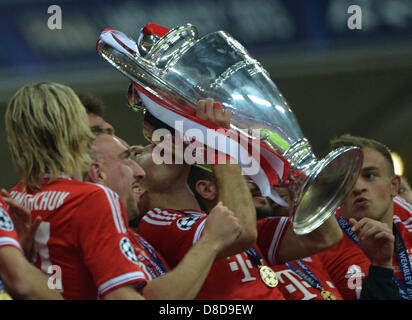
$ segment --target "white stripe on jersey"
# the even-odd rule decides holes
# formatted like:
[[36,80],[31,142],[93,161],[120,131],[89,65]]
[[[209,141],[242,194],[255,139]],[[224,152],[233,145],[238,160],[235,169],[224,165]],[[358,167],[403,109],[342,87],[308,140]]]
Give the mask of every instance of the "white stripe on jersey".
[[171,214],[165,211],[160,211],[160,209],[153,209],[156,210],[156,213],[152,211],[153,210],[148,211],[146,215],[150,216],[150,217],[159,219],[164,220],[176,220],[177,217],[180,217],[180,215],[175,214]]
[[127,273],[109,280],[105,282],[98,287],[98,292],[99,296],[103,294],[107,291],[115,287],[130,281],[134,280],[138,280],[143,281],[143,279],[145,279],[144,273],[140,271],[136,271],[138,272],[133,272]]
[[173,222],[169,221],[161,221],[150,219],[146,214],[143,218],[143,220],[144,220],[149,223],[155,225],[169,225]]
[[113,217],[114,222],[118,232],[121,233],[127,233],[127,232],[122,216],[119,203],[119,198],[117,194],[116,194],[110,189],[100,184],[93,184],[101,188],[105,193],[109,202],[111,209]]
[[127,233],[127,230],[126,225],[123,219],[122,211],[121,210],[119,196],[115,193],[112,194],[115,196],[115,205],[118,215],[118,219],[119,217],[121,228],[122,226],[123,233]]
[[201,235],[203,231],[206,220],[206,219],[202,221],[199,225],[195,233],[193,241],[193,245],[195,245],[198,240],[199,240]]
[[400,216],[394,215],[393,218],[394,216],[394,221],[397,222],[401,222],[406,225],[407,224],[412,224],[412,216],[407,219],[408,220],[402,221],[401,220],[399,217]]
[[398,196],[397,196],[392,200],[396,203],[405,209],[410,213],[412,214],[412,205],[406,201],[402,198]]
[[286,225],[288,224],[289,218],[285,217],[281,217],[277,226],[274,233],[269,250],[268,255],[269,261],[268,261],[270,265],[274,265],[276,264],[275,257],[276,252],[277,252],[281,237],[284,231]]
[[403,199],[397,196],[397,197],[394,198],[393,201],[402,208],[406,210],[411,216],[407,219],[402,221],[399,216],[395,215],[393,217],[394,223],[402,223],[409,232],[412,232],[412,205],[407,202]]
[[403,221],[396,215],[394,215],[393,218],[393,220],[395,224],[400,223],[402,223],[409,232],[412,232],[412,217],[408,218],[407,220]]
[[20,243],[14,239],[9,237],[0,237],[0,246],[9,246],[11,245],[20,249],[21,251],[22,249]]
[[162,210],[158,208],[155,208],[152,210],[159,214],[162,214],[166,216],[176,217],[181,215],[180,213],[178,214],[169,212],[166,210]]

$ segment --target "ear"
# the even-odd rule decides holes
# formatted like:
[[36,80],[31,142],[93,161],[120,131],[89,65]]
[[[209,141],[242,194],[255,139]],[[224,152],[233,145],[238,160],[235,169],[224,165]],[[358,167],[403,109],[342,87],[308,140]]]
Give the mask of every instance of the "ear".
[[102,167],[100,163],[96,162],[94,162],[90,164],[87,174],[88,172],[88,178],[87,180],[94,183],[99,183],[104,184],[104,182],[106,178],[106,174],[102,171]]
[[392,198],[398,195],[399,190],[401,185],[401,177],[398,175],[394,175],[391,180],[391,196]]
[[203,198],[206,200],[215,200],[217,195],[216,188],[215,184],[213,182],[206,180],[198,180],[195,185],[197,193]]

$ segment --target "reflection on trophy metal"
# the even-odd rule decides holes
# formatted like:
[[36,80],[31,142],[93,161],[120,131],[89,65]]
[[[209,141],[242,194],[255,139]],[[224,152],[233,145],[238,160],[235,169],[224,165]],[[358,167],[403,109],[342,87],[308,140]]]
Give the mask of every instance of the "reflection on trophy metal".
[[294,186],[293,227],[296,234],[306,234],[317,228],[331,216],[341,203],[353,186],[360,172],[362,157],[360,149],[353,147],[344,147],[331,152],[324,158],[318,161],[312,151],[310,144],[304,136],[290,107],[274,83],[259,62],[249,56],[244,47],[227,33],[220,31],[208,34],[200,38],[195,27],[189,24],[171,30],[161,37],[142,31],[137,43],[119,31],[107,30],[101,35],[96,49],[102,57],[130,79],[159,99],[167,102],[183,112],[187,112],[186,108],[194,109],[198,100],[210,97],[232,111],[232,128],[250,135],[253,129],[258,129],[262,140],[276,153],[288,160],[292,169],[303,173],[304,179]]

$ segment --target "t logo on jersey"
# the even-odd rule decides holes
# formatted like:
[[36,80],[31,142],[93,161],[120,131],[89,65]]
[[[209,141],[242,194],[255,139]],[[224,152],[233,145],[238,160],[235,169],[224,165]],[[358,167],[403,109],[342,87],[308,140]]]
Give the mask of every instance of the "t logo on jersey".
[[243,273],[243,277],[241,281],[241,282],[245,282],[252,281],[256,280],[256,277],[252,276],[249,270],[249,269],[253,269],[253,267],[250,261],[245,253],[241,253],[243,254],[235,254],[237,255],[230,257],[226,257],[229,261],[236,257],[237,262],[232,260],[229,264],[231,271],[235,271],[239,270],[239,266]]
[[123,237],[120,242],[120,247],[123,254],[125,255],[127,259],[136,264],[138,264],[138,260],[135,253],[133,245],[127,237]]
[[189,230],[196,222],[200,217],[188,216],[189,217],[181,218],[177,221],[177,224],[178,228],[184,231]]
[[[300,300],[310,300],[318,296],[310,291],[311,286],[304,280],[294,272],[290,269],[281,270],[276,272],[278,276],[279,280],[284,286],[285,289],[291,294],[292,294],[298,290],[303,296]],[[288,279],[289,284],[286,284]]]
[[12,231],[14,227],[13,224],[13,223],[6,211],[2,208],[0,208],[0,229],[2,229],[6,231]]

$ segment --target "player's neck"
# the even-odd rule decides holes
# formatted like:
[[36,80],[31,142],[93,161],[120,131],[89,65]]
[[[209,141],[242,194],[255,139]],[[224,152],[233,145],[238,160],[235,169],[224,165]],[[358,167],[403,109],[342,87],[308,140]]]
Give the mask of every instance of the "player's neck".
[[393,214],[394,206],[392,201],[388,209],[384,214],[380,220],[380,222],[381,222],[387,225],[390,229],[391,230],[393,230]]
[[187,184],[188,183],[182,183],[182,184],[174,186],[166,192],[162,193],[155,193],[151,195],[150,200],[150,205],[151,209],[155,208],[159,208],[181,210],[185,209],[196,210],[201,210],[199,205],[196,199]]

